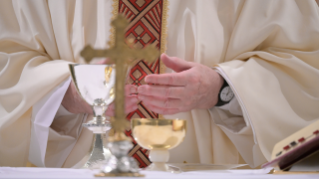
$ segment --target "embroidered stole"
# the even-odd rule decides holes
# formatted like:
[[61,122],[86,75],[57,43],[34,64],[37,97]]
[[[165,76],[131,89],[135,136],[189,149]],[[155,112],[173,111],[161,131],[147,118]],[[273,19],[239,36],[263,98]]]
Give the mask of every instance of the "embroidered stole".
[[[114,0],[113,7],[113,18],[118,14],[123,14],[130,22],[126,32],[127,39],[134,39],[134,43],[137,47],[142,48],[149,44],[155,43],[161,53],[165,52],[167,14],[168,8],[168,4],[167,0]],[[165,67],[158,58],[155,62],[149,64],[141,60],[132,67],[129,76],[129,84],[140,85],[145,84],[144,79],[146,75],[164,73]],[[135,158],[141,168],[147,167],[151,163],[148,157],[149,151],[140,147],[133,138],[131,130],[125,132],[127,136],[131,137],[134,146],[129,153],[129,155]],[[151,111],[141,102],[138,106],[137,110],[132,112],[127,115],[127,119],[129,120],[133,118],[160,118],[160,115]]]

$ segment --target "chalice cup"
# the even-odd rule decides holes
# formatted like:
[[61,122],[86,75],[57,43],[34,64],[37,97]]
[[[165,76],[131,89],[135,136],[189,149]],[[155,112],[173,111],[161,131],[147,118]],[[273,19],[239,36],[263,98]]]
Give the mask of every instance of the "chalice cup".
[[150,150],[149,158],[153,163],[145,169],[147,170],[158,171],[164,171],[168,172],[177,173],[181,171],[176,167],[170,166],[165,163],[169,161],[169,149],[175,148],[177,146],[183,141],[186,134],[186,120],[176,119],[153,119],[137,118],[131,120],[131,127],[133,134],[133,136],[137,143],[144,148]]
[[110,158],[111,156],[111,152],[106,146],[107,137],[106,132],[111,129],[110,121],[106,119],[105,113],[110,103],[112,103],[115,97],[114,84],[115,86],[115,65],[106,65],[76,64],[70,64],[69,67],[74,84],[80,96],[92,107],[93,113],[93,119],[87,122],[82,124],[82,126],[87,128],[93,132],[94,136],[93,142],[89,156],[87,161],[82,168],[96,169],[100,168],[101,162]]

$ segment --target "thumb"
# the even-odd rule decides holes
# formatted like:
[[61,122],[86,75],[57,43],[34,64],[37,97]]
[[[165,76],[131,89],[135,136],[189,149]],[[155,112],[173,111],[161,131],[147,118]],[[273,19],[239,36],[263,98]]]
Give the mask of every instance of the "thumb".
[[168,55],[164,54],[161,55],[161,60],[165,65],[166,66],[169,68],[170,68],[176,72],[179,72],[187,70],[193,66],[188,62],[183,60],[176,57],[169,57]]

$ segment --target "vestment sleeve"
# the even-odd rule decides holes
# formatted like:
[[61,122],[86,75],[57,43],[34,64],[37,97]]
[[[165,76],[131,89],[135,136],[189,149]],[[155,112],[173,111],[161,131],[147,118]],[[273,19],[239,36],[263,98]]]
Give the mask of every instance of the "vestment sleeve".
[[245,1],[245,2],[239,14],[230,39],[225,57],[225,62],[218,65],[221,70],[226,74],[226,79],[230,83],[243,112],[244,119],[247,127],[252,127],[249,131],[236,133],[232,132],[225,128],[222,128],[235,145],[242,155],[240,143],[235,141],[242,141],[249,133],[253,133],[255,137],[246,141],[253,147],[252,152],[260,151],[267,160],[270,160],[272,150],[275,144],[289,135],[302,128],[319,119],[319,10],[315,1],[309,0],[305,1],[297,0],[293,1],[289,0],[275,1],[253,1]]
[[56,44],[54,31],[53,31],[50,12],[46,1],[1,1],[0,4],[0,135],[0,166],[19,166],[24,167],[28,159],[31,128],[32,125],[30,121],[32,113],[32,106],[36,103],[61,83],[68,78],[69,74],[68,67],[69,62],[60,59],[59,51]]
[[61,104],[61,102],[69,85],[72,79],[70,78],[63,82],[55,88],[48,94],[34,105],[32,109],[32,123],[30,144],[29,155],[29,161],[33,164],[39,167],[62,167],[68,156],[76,143],[79,136],[81,132],[81,126],[82,122],[86,119],[87,115],[85,114],[75,114],[71,113],[64,108]]

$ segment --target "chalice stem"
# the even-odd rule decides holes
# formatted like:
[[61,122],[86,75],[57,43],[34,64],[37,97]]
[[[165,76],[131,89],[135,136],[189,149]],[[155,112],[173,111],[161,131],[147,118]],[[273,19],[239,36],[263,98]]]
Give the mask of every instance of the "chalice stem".
[[174,173],[180,173],[182,172],[180,168],[169,165],[167,163],[169,159],[169,151],[166,149],[151,149],[150,152],[150,156],[149,154],[150,159],[152,162],[152,164],[147,167],[146,170],[153,171],[162,171]]

